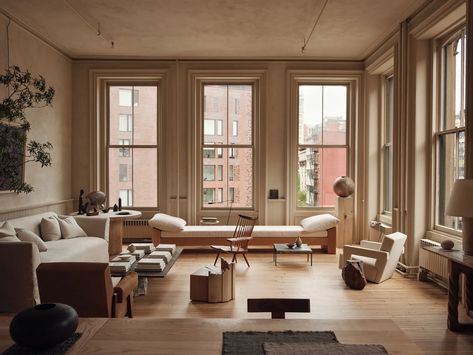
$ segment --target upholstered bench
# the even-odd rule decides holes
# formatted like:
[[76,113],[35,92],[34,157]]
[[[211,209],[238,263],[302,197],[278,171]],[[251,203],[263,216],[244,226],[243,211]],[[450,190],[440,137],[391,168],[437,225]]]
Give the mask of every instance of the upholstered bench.
[[[335,254],[336,250],[336,226],[338,222],[337,218],[329,214],[324,214],[306,218],[302,220],[300,225],[286,226],[276,226],[272,225],[268,226],[258,225],[253,228],[251,245],[264,246],[269,246],[275,243],[282,243],[293,242],[297,237],[301,237],[306,244],[313,245],[319,245],[330,254]],[[232,237],[236,226],[205,225],[197,226],[187,226],[185,221],[179,218],[159,213],[149,220],[149,224],[153,229],[153,241],[155,244],[164,243],[170,243],[182,246],[209,246],[215,244],[226,244],[226,239]]]

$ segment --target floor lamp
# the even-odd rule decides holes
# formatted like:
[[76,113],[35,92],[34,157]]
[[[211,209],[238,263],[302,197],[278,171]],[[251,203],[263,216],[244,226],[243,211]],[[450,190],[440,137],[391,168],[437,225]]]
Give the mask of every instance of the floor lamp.
[[473,255],[473,179],[459,179],[456,180],[451,192],[450,197],[446,209],[446,215],[460,217],[462,217],[463,250],[465,255]]

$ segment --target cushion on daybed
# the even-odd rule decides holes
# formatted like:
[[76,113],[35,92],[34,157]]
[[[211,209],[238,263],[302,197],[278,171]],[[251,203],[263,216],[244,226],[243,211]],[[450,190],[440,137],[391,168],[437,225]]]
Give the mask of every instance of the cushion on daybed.
[[161,213],[156,213],[153,217],[149,222],[150,226],[157,229],[168,232],[178,232],[183,231],[186,225],[186,221],[181,218]]
[[319,215],[308,217],[299,222],[306,232],[315,232],[320,231],[327,230],[334,227],[339,223],[339,219],[329,214],[323,214]]

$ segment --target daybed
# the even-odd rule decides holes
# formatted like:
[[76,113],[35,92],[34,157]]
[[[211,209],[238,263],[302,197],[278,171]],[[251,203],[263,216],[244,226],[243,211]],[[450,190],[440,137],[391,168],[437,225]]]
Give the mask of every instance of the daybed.
[[[329,214],[324,214],[306,218],[302,220],[300,225],[284,226],[270,226],[256,225],[253,230],[251,245],[267,246],[276,243],[282,243],[293,242],[299,235],[303,240],[303,242],[312,245],[320,245],[328,254],[335,254],[336,250],[336,226],[338,222],[337,218]],[[160,243],[171,243],[183,246],[209,246],[213,244],[225,244],[227,238],[232,237],[236,226],[205,225],[197,226],[187,226],[185,221],[179,218],[159,213],[149,220],[149,224],[153,229],[152,235],[153,241],[156,245]]]
[[[97,262],[108,263],[109,259],[108,251],[109,223],[109,218],[96,218],[92,219],[76,215],[75,220],[87,236],[79,237],[61,238],[57,240],[45,241],[47,250],[40,252],[37,244],[27,241],[20,241],[15,237],[6,237],[11,240],[16,238],[16,241],[1,241],[7,239],[0,236],[0,277],[2,284],[0,291],[0,312],[15,312],[40,302],[36,274],[36,269],[40,263],[63,262]],[[21,229],[34,232],[37,236],[41,236],[40,226],[43,218],[47,219],[58,215],[52,212],[48,212],[21,218],[13,219],[6,221],[17,230]],[[0,222],[1,227],[4,222]]]

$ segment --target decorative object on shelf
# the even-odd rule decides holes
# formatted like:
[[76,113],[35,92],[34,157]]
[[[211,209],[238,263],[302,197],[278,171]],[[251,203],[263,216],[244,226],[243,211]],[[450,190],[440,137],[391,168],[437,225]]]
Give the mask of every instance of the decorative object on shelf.
[[269,199],[277,199],[279,198],[278,189],[270,189],[269,194]]
[[336,194],[337,195],[341,197],[347,197],[353,194],[355,187],[354,181],[349,177],[347,176],[341,176],[336,178],[333,184],[333,190]]
[[7,95],[0,103],[0,167],[0,191],[13,191],[17,193],[28,193],[33,191],[33,187],[24,180],[24,167],[27,162],[38,162],[43,167],[51,165],[50,151],[53,145],[49,142],[41,143],[34,140],[27,141],[27,132],[32,128],[25,115],[25,110],[29,108],[39,108],[51,105],[55,92],[53,88],[46,85],[45,79],[41,76],[35,77],[28,71],[23,71],[17,66],[10,66],[0,78],[0,83],[7,88]]
[[287,243],[286,246],[290,249],[294,248],[295,244],[294,242],[290,243]]
[[98,211],[104,209],[105,207],[106,195],[104,192],[100,191],[94,191],[89,193],[85,198],[89,201],[89,205],[87,211],[87,215],[98,215]]
[[352,289],[358,290],[362,290],[366,286],[367,282],[364,273],[363,266],[363,262],[358,260],[350,259],[346,261],[346,266],[342,270],[342,277],[348,287]]
[[122,209],[122,199],[120,198],[118,198],[118,211],[121,211]]
[[465,255],[473,255],[473,208],[470,207],[473,200],[473,179],[457,179],[453,185],[446,209],[446,215],[451,216],[462,217],[462,247]]
[[451,250],[454,246],[454,242],[450,240],[445,240],[441,242],[441,245],[442,249],[447,250]]
[[302,240],[300,236],[299,235],[296,239],[295,244],[299,249],[302,245]]
[[110,209],[110,208],[107,207],[107,208],[102,209],[103,214],[104,213],[108,213]]
[[116,204],[114,204],[113,209],[114,212],[117,212],[118,210],[118,205]]
[[85,209],[84,207],[83,200],[84,190],[82,189],[80,190],[79,201],[78,210],[78,214],[81,215],[85,213]]
[[13,319],[10,325],[10,334],[13,340],[19,345],[36,349],[45,349],[51,347],[64,341],[73,335],[78,326],[79,320],[77,312],[71,307],[65,304],[57,303],[44,303],[22,311],[17,314]]

